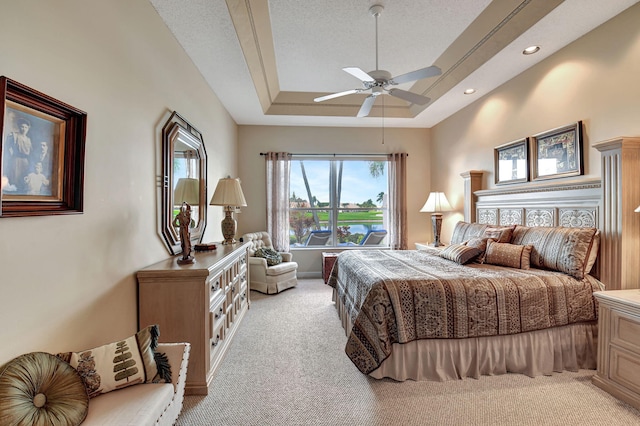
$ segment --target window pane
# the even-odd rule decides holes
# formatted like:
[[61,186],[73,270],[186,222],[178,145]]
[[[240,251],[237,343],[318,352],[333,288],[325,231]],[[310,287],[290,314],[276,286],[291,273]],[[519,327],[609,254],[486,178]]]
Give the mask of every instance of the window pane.
[[331,211],[327,210],[296,210],[290,210],[290,216],[289,220],[290,224],[290,244],[295,247],[306,246],[317,246],[332,245],[331,219]]
[[291,160],[290,183],[290,195],[291,207],[330,207],[330,168],[331,162],[326,160]]
[[[361,210],[344,210],[340,209],[338,213],[338,225],[337,229],[338,243],[344,245],[360,245],[369,231],[385,229],[383,221],[383,212],[381,209]],[[385,245],[384,241],[380,242]]]
[[[383,207],[384,196],[387,192],[387,161],[376,162],[372,161],[343,161],[338,163],[338,187],[337,194],[339,198],[339,203],[338,207]],[[340,173],[340,163],[342,163],[342,173]]]

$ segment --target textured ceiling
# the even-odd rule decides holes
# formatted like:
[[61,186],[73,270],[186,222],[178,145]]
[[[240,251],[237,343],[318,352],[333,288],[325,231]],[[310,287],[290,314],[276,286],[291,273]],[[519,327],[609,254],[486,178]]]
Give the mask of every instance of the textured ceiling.
[[[326,0],[312,1],[290,0],[149,0],[238,124],[342,126],[381,126],[382,116],[386,127],[431,127],[637,2],[637,0],[451,0]],[[355,94],[320,103],[313,103],[313,97],[362,87],[359,80],[343,71],[343,67],[354,66],[368,72],[376,69],[376,20],[368,11],[376,3],[385,7],[378,19],[378,66],[395,76],[435,64],[443,70],[442,75],[404,84],[400,88],[430,97],[433,101],[425,106],[414,105],[387,95],[378,98],[369,117],[355,117],[366,94]],[[525,57],[521,50],[530,45],[541,45],[541,52]],[[463,91],[471,86],[478,91],[473,95],[464,95]]]

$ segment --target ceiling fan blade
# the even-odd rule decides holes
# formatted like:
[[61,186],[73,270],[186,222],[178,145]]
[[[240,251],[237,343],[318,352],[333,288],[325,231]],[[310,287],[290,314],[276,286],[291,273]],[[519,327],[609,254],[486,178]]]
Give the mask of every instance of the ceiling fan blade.
[[388,91],[388,95],[394,96],[412,103],[414,104],[423,105],[428,103],[431,99],[427,97],[411,92],[399,89],[392,89]]
[[350,90],[331,94],[315,98],[313,102],[320,102],[331,99],[352,94],[358,93],[362,91],[361,89],[352,89],[354,90]]
[[395,85],[418,80],[439,75],[441,74],[441,69],[436,66],[431,66],[425,68],[414,71],[392,78],[389,82],[390,84]]
[[373,95],[369,95],[364,101],[357,115],[358,118],[364,117],[368,116],[376,99],[377,96]]
[[346,67],[342,70],[352,75],[360,80],[364,82],[375,82],[375,79],[361,69],[357,67]]

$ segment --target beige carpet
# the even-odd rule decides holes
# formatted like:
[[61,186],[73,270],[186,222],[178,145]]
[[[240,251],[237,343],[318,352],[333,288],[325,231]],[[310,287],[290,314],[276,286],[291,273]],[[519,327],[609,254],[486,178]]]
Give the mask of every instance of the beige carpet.
[[331,289],[318,280],[300,280],[298,286],[277,295],[268,296],[251,291],[252,304],[206,396],[187,396],[177,425],[537,425],[640,425],[640,412],[594,386],[590,379],[594,371],[567,372],[534,378],[513,374],[445,382],[397,382],[390,380],[375,380],[361,374],[343,352],[346,339],[331,298]]

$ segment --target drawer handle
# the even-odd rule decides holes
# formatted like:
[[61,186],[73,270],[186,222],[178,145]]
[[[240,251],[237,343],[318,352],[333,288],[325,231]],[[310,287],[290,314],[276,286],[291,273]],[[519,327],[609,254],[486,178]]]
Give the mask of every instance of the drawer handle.
[[213,343],[212,341],[212,347],[218,346],[216,345],[219,343],[220,339],[219,333],[217,336],[216,334],[216,339]]
[[218,280],[211,286],[211,290],[214,291],[220,288],[219,284],[219,280]]
[[222,316],[223,309],[221,306],[219,309],[219,312],[215,314],[215,318],[217,319],[220,318],[221,314]]

